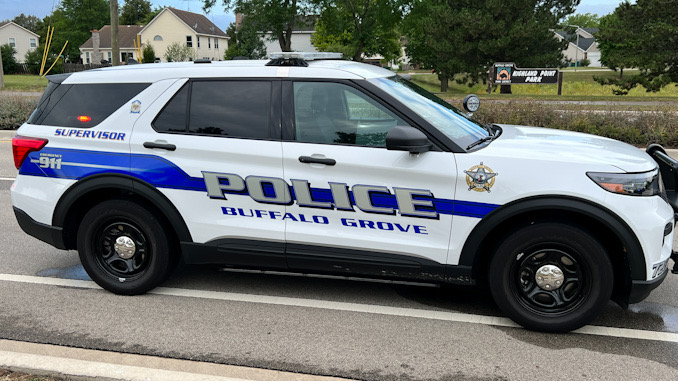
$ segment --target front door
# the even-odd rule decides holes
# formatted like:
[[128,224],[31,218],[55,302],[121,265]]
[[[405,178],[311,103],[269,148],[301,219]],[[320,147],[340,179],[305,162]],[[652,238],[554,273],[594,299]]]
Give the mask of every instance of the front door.
[[293,100],[283,106],[289,118],[282,118],[291,124],[286,130],[293,131],[293,136],[282,144],[285,180],[291,185],[295,201],[287,207],[285,216],[288,266],[292,269],[325,272],[415,278],[435,278],[445,272],[452,220],[451,207],[455,191],[456,168],[454,155],[450,152],[432,151],[417,155],[402,151],[392,151],[385,148],[386,133],[395,125],[409,125],[403,118],[350,82],[289,81],[283,83],[284,98]]

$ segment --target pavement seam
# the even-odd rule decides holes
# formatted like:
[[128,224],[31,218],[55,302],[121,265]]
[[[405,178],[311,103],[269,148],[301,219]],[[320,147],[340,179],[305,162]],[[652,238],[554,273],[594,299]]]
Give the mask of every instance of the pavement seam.
[[[517,328],[522,328],[509,319],[504,317],[491,316],[443,311],[353,303],[275,296],[174,288],[159,287],[147,293],[158,295],[195,298],[235,302],[255,303],[269,305],[280,305],[292,307],[301,307],[383,315],[396,316],[465,323]],[[678,343],[678,333],[666,332],[588,325],[571,333],[645,340]],[[0,281],[4,281],[45,285],[71,287],[100,290],[102,289],[92,281],[53,278],[11,274],[0,274]]]

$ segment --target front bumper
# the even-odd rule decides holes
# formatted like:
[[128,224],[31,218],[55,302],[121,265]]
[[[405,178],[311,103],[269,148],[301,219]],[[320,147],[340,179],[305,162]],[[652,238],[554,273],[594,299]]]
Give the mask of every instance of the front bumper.
[[36,221],[25,212],[17,207],[13,207],[16,218],[20,226],[24,232],[59,249],[67,250],[67,249],[64,243],[63,236],[63,228],[44,224]]
[[647,281],[633,280],[631,286],[630,293],[628,297],[628,303],[632,304],[640,302],[647,298],[651,292],[655,289],[664,281],[666,277],[669,272],[668,269],[663,274],[659,276],[654,279]]

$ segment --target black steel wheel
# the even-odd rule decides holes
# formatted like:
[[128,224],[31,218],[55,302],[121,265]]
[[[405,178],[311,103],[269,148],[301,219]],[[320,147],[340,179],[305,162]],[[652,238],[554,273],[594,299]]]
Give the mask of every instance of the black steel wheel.
[[613,269],[605,250],[598,240],[583,229],[564,223],[540,223],[527,226],[508,235],[500,244],[490,264],[489,275],[489,285],[494,298],[499,307],[513,320],[529,329],[550,332],[567,332],[578,328],[592,321],[604,308],[611,295],[613,284]]
[[84,217],[78,231],[78,249],[81,261],[89,276],[104,289],[119,294],[131,295],[145,293],[158,285],[171,273],[176,262],[177,253],[172,244],[171,233],[164,223],[143,206],[132,201],[112,200],[95,205]]

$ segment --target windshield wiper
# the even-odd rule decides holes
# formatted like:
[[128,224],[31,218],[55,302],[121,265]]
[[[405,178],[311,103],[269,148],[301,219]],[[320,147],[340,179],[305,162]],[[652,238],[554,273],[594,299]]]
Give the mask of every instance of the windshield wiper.
[[[489,135],[489,136],[482,138],[479,140],[475,142],[470,144],[466,149],[467,150],[486,142],[491,141],[497,138],[501,133],[501,129],[498,125],[494,124],[487,124],[482,126],[488,131]],[[493,126],[497,128],[497,131],[493,130]]]
[[466,146],[466,150],[468,150],[485,142],[486,142],[490,141],[494,139],[494,135],[489,135],[489,136],[482,138],[479,140],[472,143],[467,147]]

